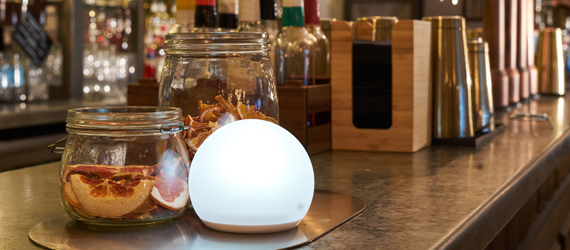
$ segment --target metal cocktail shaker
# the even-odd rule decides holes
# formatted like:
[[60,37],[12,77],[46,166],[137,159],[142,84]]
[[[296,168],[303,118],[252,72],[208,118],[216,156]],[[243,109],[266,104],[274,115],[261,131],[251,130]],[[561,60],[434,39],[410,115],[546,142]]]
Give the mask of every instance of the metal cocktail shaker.
[[368,17],[365,17],[366,20],[372,23],[373,29],[373,33],[374,41],[391,41],[392,39],[392,26],[396,23],[398,22],[398,18],[394,16],[372,16]]
[[494,112],[492,98],[492,93],[491,74],[490,67],[488,43],[486,43],[481,38],[468,41],[469,57],[469,62],[471,77],[473,82],[471,91],[472,95],[473,117],[474,128],[475,132],[489,132],[494,130]]
[[564,62],[562,36],[561,29],[557,28],[547,27],[540,31],[539,36],[538,46],[536,60],[536,66],[538,70],[538,76],[539,90],[540,94],[561,95],[565,95],[565,83]]
[[465,21],[463,17],[457,16],[437,16],[433,17],[426,17],[422,20],[431,21],[432,25],[432,61],[431,59],[433,90],[433,138],[467,138],[474,137],[472,98],[471,94],[472,82],[467,60],[468,56],[465,28]]

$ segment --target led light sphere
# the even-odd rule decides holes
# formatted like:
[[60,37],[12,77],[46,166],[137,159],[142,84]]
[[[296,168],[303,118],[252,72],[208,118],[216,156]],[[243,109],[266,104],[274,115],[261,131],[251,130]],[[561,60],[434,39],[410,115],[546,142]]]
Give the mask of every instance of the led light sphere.
[[190,198],[195,211],[201,220],[210,228],[221,231],[241,233],[265,233],[283,231],[296,227],[309,210],[314,192],[314,174],[310,158],[301,143],[285,129],[270,122],[254,119],[246,119],[227,124],[210,135],[200,147],[192,162],[189,175],[189,186]]

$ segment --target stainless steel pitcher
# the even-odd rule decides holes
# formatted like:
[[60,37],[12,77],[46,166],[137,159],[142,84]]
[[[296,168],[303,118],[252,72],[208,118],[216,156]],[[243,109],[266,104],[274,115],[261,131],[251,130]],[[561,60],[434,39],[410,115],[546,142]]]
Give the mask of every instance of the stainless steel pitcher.
[[494,130],[494,111],[492,99],[492,87],[488,44],[480,38],[478,39],[468,40],[469,60],[471,78],[473,82],[471,90],[472,96],[473,120],[474,132],[489,132]]
[[434,17],[426,17],[422,20],[431,21],[432,25],[432,60],[431,60],[433,87],[433,138],[467,138],[474,137],[473,115],[471,90],[472,86],[472,82],[467,60],[468,56],[465,28],[465,21],[463,17],[457,16],[436,16]]
[[538,70],[538,81],[540,94],[561,95],[565,95],[565,80],[563,46],[561,29],[557,28],[547,27],[540,31],[536,59],[536,66]]

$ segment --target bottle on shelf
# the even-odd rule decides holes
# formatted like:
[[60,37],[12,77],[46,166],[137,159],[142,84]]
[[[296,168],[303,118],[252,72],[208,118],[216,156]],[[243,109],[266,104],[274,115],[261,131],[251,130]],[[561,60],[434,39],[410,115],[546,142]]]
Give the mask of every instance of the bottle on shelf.
[[4,59],[4,52],[0,52],[0,102],[12,102],[14,98],[13,97],[13,72],[12,68],[8,62]]
[[239,24],[238,31],[242,31],[261,32],[260,19],[260,5],[259,0],[239,0],[239,9],[238,14]]
[[305,19],[305,23],[307,31],[314,36],[317,40],[317,48],[315,58],[315,84],[326,84],[330,83],[331,74],[330,70],[331,56],[331,50],[330,43],[328,39],[323,31],[320,26],[320,19],[319,0],[304,0]]
[[236,0],[220,0],[219,3],[219,27],[223,29],[236,30],[238,27],[238,1]]
[[195,23],[194,32],[204,32],[219,31],[219,19],[216,4],[216,0],[197,0],[196,3]]
[[316,38],[308,32],[304,25],[303,4],[303,0],[283,0],[282,30],[275,44],[275,70],[277,85],[303,86],[315,84],[315,67],[316,51],[318,47]]
[[261,30],[268,33],[268,37],[270,44],[275,40],[279,32],[278,22],[276,16],[277,10],[276,12],[277,6],[275,0],[260,0],[260,8]]
[[261,31],[266,32],[268,36],[270,51],[269,55],[273,68],[275,68],[275,55],[274,51],[273,51],[275,47],[276,39],[279,33],[279,26],[277,18],[277,5],[275,0],[260,0],[260,16],[261,22],[260,20]]
[[18,53],[14,53],[13,60],[14,82],[13,80],[14,86],[13,84],[14,90],[14,101],[26,101],[27,99],[27,95],[25,78],[24,69],[21,63],[20,58],[20,54]]
[[151,47],[149,47],[147,53],[147,57],[144,63],[144,77],[147,78],[155,78],[156,74],[156,68],[155,51],[156,50]]
[[188,33],[192,31],[195,27],[196,1],[194,0],[177,0],[175,5],[176,9],[175,16],[176,23],[169,32],[171,33]]

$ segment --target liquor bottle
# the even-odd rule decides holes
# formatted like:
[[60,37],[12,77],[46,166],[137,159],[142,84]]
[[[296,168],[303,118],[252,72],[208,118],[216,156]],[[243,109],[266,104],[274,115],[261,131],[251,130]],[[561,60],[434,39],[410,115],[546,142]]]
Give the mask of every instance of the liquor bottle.
[[238,31],[244,31],[261,32],[260,19],[260,4],[259,0],[239,0],[239,24]]
[[219,31],[218,26],[219,28],[218,21],[218,14],[216,6],[216,0],[197,0],[196,2],[195,25],[194,32],[204,32]]
[[176,12],[175,14],[176,24],[172,26],[171,32],[176,33],[176,32],[185,33],[191,32],[194,28],[196,4],[195,0],[177,0],[176,3]]
[[4,59],[4,51],[0,52],[0,102],[12,102],[13,100],[13,71],[11,67]]
[[277,6],[275,0],[260,0],[260,9],[261,29],[263,32],[267,32],[269,41],[271,43],[275,40],[279,32],[278,23],[276,16],[277,10],[276,12]]
[[27,99],[26,90],[26,86],[24,70],[23,66],[20,61],[20,54],[18,53],[14,53],[13,59],[14,81],[14,100],[17,101],[26,101]]
[[282,30],[277,39],[275,50],[275,72],[278,85],[289,85],[298,86],[315,84],[314,77],[314,66],[317,47],[317,39],[307,31],[304,24],[303,7],[303,0],[283,0]]
[[272,53],[275,47],[276,39],[279,32],[279,26],[278,21],[276,17],[277,11],[277,6],[275,0],[260,0],[260,15],[261,23],[260,21],[262,31],[267,33],[269,42],[270,51],[269,55],[273,68],[275,68],[275,53]]
[[328,39],[323,31],[320,26],[320,19],[319,0],[304,0],[305,19],[305,23],[307,30],[310,34],[314,35],[317,40],[317,47],[315,58],[315,84],[326,84],[330,83],[331,71],[330,73],[331,54],[331,50],[330,43]]
[[236,0],[220,0],[219,3],[219,24],[220,28],[225,29],[236,30],[238,27],[238,1]]

